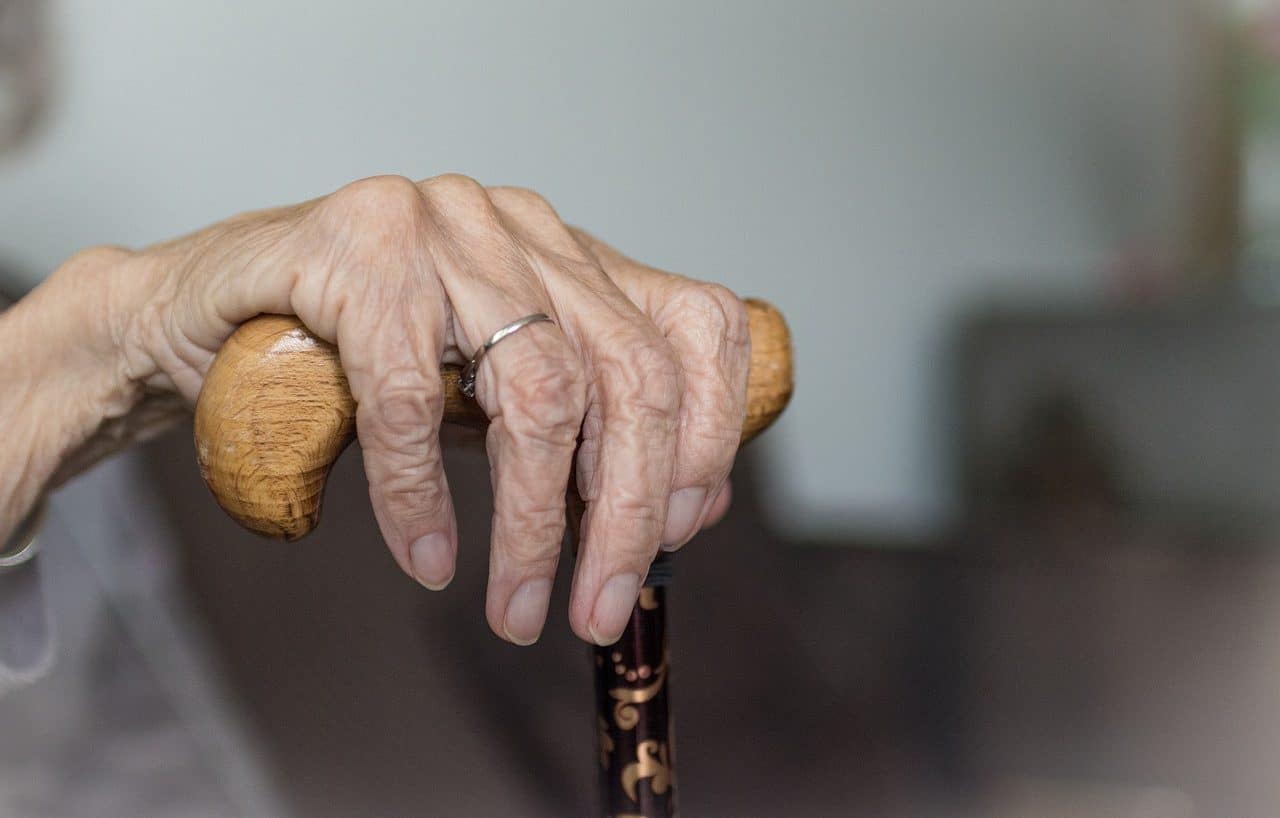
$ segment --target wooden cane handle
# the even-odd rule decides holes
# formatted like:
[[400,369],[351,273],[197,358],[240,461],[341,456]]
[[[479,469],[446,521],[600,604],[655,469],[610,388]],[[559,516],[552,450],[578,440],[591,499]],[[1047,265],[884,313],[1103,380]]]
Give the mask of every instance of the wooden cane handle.
[[[195,447],[201,473],[222,508],[245,527],[268,536],[294,539],[309,533],[317,525],[324,486],[332,464],[354,437],[355,406],[335,347],[313,335],[294,316],[264,315],[245,323],[228,339],[209,369],[195,409]],[[743,443],[759,434],[781,414],[792,393],[792,360],[789,334],[781,313],[763,300],[747,299],[752,350]],[[464,396],[458,386],[460,367],[446,366],[442,373],[445,399],[444,422],[483,428],[489,421],[477,402]]]

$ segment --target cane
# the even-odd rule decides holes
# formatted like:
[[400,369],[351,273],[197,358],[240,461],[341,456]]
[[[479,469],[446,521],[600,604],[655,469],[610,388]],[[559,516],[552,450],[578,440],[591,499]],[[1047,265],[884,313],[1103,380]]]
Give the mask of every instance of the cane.
[[[245,527],[264,535],[292,540],[305,535],[317,525],[324,485],[332,464],[354,437],[355,407],[335,347],[313,336],[296,318],[267,314],[243,324],[226,342],[208,371],[195,411],[195,447],[201,473],[222,508]],[[605,814],[617,818],[668,818],[676,813],[674,750],[667,691],[671,665],[668,653],[664,587],[670,578],[670,556],[664,555],[654,562],[622,638],[613,646],[595,648],[598,743]],[[752,350],[742,443],[756,437],[782,413],[792,392],[792,363],[789,333],[780,312],[761,300],[747,300]],[[489,421],[477,403],[459,391],[459,367],[445,367],[442,372],[445,399],[444,422],[482,429]],[[581,509],[581,501],[571,496],[570,509]]]

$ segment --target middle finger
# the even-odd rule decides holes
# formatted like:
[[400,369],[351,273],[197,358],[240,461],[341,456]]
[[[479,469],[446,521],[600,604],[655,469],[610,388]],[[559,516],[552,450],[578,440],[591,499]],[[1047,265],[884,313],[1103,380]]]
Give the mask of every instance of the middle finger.
[[490,193],[506,223],[529,253],[533,268],[537,270],[587,368],[587,409],[577,461],[577,488],[586,502],[580,551],[570,602],[570,621],[577,635],[598,644],[611,644],[619,638],[631,614],[640,587],[662,539],[676,459],[677,428],[684,389],[683,374],[675,352],[651,321],[616,287],[577,242],[546,202],[528,191],[496,189]]

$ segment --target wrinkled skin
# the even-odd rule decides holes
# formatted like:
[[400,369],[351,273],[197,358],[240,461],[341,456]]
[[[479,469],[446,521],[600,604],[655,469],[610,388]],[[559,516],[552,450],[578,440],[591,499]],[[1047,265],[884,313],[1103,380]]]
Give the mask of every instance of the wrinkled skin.
[[493,348],[478,371],[477,399],[492,421],[486,437],[495,497],[486,616],[494,632],[517,645],[535,642],[543,627],[566,521],[565,497],[572,470],[587,506],[569,610],[570,626],[582,639],[606,645],[620,636],[648,566],[660,546],[678,547],[728,509],[728,479],[744,415],[749,343],[745,308],[728,290],[643,266],[563,223],[545,199],[526,189],[483,187],[468,177],[449,175],[415,183],[399,176],[364,179],[310,203],[238,216],[186,237],[136,252],[107,247],[80,252],[0,320],[0,412],[11,432],[0,462],[0,535],[11,529],[44,491],[103,455],[158,431],[195,400],[213,356],[238,324],[260,313],[296,314],[314,333],[338,345],[353,395],[372,504],[384,539],[400,568],[430,589],[444,588],[453,576],[457,548],[456,523],[438,440],[442,411],[440,363],[466,361],[495,330],[520,316],[544,311],[557,322],[530,325]]

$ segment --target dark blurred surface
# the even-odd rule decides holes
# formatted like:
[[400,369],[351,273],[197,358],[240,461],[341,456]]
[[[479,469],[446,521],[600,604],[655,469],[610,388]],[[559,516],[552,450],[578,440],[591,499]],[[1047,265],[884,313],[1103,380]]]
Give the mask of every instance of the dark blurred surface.
[[[727,519],[680,555],[671,597],[675,709],[683,811],[696,816],[997,815],[1263,815],[1280,800],[1280,789],[1267,764],[1280,750],[1280,709],[1272,707],[1280,670],[1280,554],[1219,541],[1212,547],[1179,547],[1177,531],[1134,525],[1103,515],[1084,525],[1012,524],[907,551],[800,546],[774,538],[750,500],[755,490],[749,453],[737,471],[738,501]],[[489,502],[486,464],[479,453],[454,451],[448,459],[463,544],[457,577],[446,593],[428,593],[400,574],[376,534],[356,450],[347,453],[334,472],[319,533],[299,544],[276,544],[248,536],[222,516],[198,480],[185,430],[151,447],[150,459],[181,533],[189,584],[287,797],[300,815],[590,815],[596,803],[588,649],[573,639],[563,618],[567,575],[562,574],[550,624],[536,648],[511,648],[488,633],[482,614]]]
[[[564,616],[568,576],[562,572],[551,620],[539,645],[526,649],[508,646],[489,633],[482,614],[490,501],[486,465],[479,453],[454,452],[448,461],[463,545],[457,577],[446,593],[429,593],[401,574],[382,545],[367,501],[358,453],[349,451],[333,473],[319,532],[301,544],[276,544],[244,534],[215,508],[190,461],[189,445],[181,435],[152,449],[154,467],[174,498],[174,520],[183,535],[189,580],[237,690],[243,697],[300,815],[589,815],[596,805],[595,738],[589,650],[570,634]],[[914,736],[898,731],[916,708],[921,682],[911,671],[925,604],[920,580],[857,571],[866,556],[839,550],[791,550],[776,542],[746,504],[681,556],[672,596],[673,660],[683,807],[688,814],[783,814],[844,815],[850,802],[888,803],[904,796],[900,759],[913,755]],[[867,774],[860,782],[847,778],[850,762]],[[807,781],[843,782],[839,788],[813,788]]]

